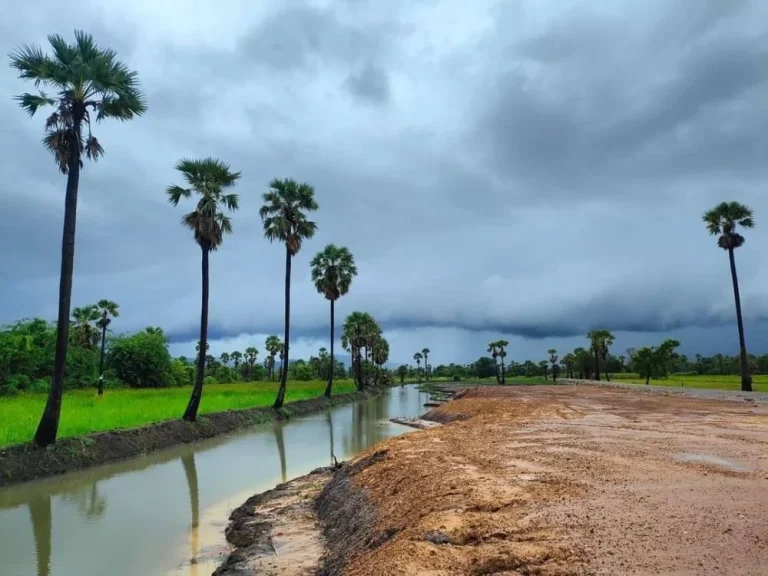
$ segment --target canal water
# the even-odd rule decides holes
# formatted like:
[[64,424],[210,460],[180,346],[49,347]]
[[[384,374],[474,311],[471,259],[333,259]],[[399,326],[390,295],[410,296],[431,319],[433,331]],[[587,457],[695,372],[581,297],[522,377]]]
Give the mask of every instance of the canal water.
[[389,390],[385,395],[293,420],[255,427],[233,434],[93,469],[11,487],[0,490],[0,575],[9,576],[159,575],[164,576],[208,576],[229,552],[223,536],[230,512],[251,495],[330,463],[332,453],[341,461],[382,440],[411,430],[387,421],[390,417],[421,415],[430,396],[410,385]]

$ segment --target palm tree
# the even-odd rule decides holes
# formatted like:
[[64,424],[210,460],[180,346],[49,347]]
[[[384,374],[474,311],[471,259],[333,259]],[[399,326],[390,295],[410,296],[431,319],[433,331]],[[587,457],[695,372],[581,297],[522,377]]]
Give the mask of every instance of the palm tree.
[[601,345],[600,343],[601,335],[601,331],[597,330],[593,330],[588,333],[587,338],[591,343],[590,347],[594,355],[595,363],[595,379],[600,382],[600,375],[599,354]]
[[94,347],[96,337],[97,333],[93,323],[98,321],[100,317],[99,311],[95,305],[91,305],[83,307],[77,307],[72,310],[75,343],[82,348],[90,349]]
[[373,328],[377,326],[370,314],[357,311],[353,311],[345,320],[342,332],[341,341],[342,347],[350,352],[352,367],[357,388],[362,389],[365,385],[362,368],[362,354],[361,349],[370,345],[370,334],[375,332]]
[[[94,162],[104,154],[104,149],[91,132],[92,113],[97,123],[111,117],[125,122],[146,112],[146,104],[138,82],[138,75],[117,59],[114,50],[97,47],[91,35],[75,30],[75,44],[68,44],[60,35],[49,35],[48,40],[53,50],[53,55],[46,55],[39,45],[26,45],[19,47],[10,55],[11,66],[17,70],[21,79],[33,81],[36,87],[42,85],[54,89],[56,93],[50,96],[41,90],[36,94],[25,93],[16,98],[23,110],[33,116],[42,107],[51,106],[56,110],[46,119],[43,145],[51,152],[60,171],[67,176],[62,244],[56,343],[53,377],[47,403],[35,436],[35,441],[41,448],[55,442],[58,430],[69,334],[69,321],[73,274],[77,203],[80,171],[83,166],[83,155]],[[87,138],[82,132],[87,128]]]
[[566,368],[567,378],[573,378],[573,368],[575,361],[575,357],[573,353],[568,353],[563,356],[562,361]]
[[607,358],[610,347],[614,342],[615,338],[611,332],[607,330],[600,331],[601,336],[600,341],[599,351],[602,358],[606,381],[610,382],[610,378],[608,368]]
[[274,373],[275,357],[279,351],[281,346],[281,343],[277,335],[271,335],[266,338],[265,343],[265,348],[269,353],[269,374],[270,380],[274,380]]
[[314,197],[314,189],[309,184],[299,183],[291,179],[274,179],[269,186],[270,190],[263,194],[264,205],[260,209],[259,213],[263,222],[264,237],[271,242],[278,241],[286,245],[285,294],[284,348],[285,361],[281,374],[280,386],[273,407],[277,409],[281,408],[284,402],[287,384],[290,328],[290,286],[292,257],[298,253],[304,240],[313,237],[317,227],[315,222],[307,220],[306,212],[316,211],[318,207]]
[[501,384],[505,385],[506,382],[505,377],[506,372],[504,359],[507,354],[506,349],[510,343],[505,340],[498,340],[495,344],[498,351],[498,355],[501,359]]
[[423,354],[419,352],[416,352],[413,357],[414,359],[417,363],[417,373],[419,382],[421,382],[421,366],[420,368],[421,361],[423,357]]
[[490,354],[494,361],[497,383],[501,385],[501,380],[499,374],[499,369],[497,360],[499,355],[497,347],[497,342],[495,341],[488,344],[487,352]]
[[186,182],[187,188],[177,185],[168,186],[167,192],[170,203],[176,207],[182,199],[191,198],[193,194],[199,196],[195,210],[182,216],[182,224],[193,232],[194,239],[201,248],[202,256],[202,291],[200,333],[200,349],[198,353],[196,378],[191,397],[183,416],[184,421],[195,421],[202,395],[202,390],[205,368],[205,353],[207,345],[209,283],[209,254],[221,245],[224,235],[232,232],[231,218],[223,213],[225,209],[233,212],[238,209],[238,195],[224,191],[234,186],[240,177],[240,172],[232,172],[228,165],[214,158],[203,159],[182,159],[175,166]]
[[247,347],[245,351],[245,355],[247,360],[248,366],[248,375],[249,381],[252,380],[253,372],[253,367],[257,359],[258,355],[258,350],[254,347]]
[[98,396],[103,395],[103,378],[105,354],[105,345],[107,328],[111,322],[111,319],[119,316],[118,305],[114,302],[110,301],[106,299],[102,299],[97,303],[96,308],[100,317],[97,322],[98,327],[102,329],[101,338],[98,385]]
[[556,382],[557,374],[557,365],[558,357],[556,349],[552,348],[548,350],[549,360],[551,364],[551,370],[553,382]]
[[752,380],[749,370],[748,358],[746,348],[740,296],[734,253],[735,249],[742,247],[746,239],[737,232],[737,225],[750,230],[754,225],[754,221],[752,209],[737,202],[722,202],[712,209],[704,213],[702,217],[709,233],[714,236],[718,236],[717,244],[721,248],[728,251],[739,335],[741,378],[743,391],[752,391]]
[[[347,248],[328,244],[322,251],[317,253],[311,262],[312,274],[312,279],[318,292],[330,301],[330,364],[332,368],[334,364],[335,316],[335,301],[347,293],[353,279],[357,274],[354,258]],[[324,395],[330,399],[333,383],[333,369],[329,371],[327,386]]]
[[234,365],[234,368],[237,370],[238,367],[241,361],[242,361],[243,355],[240,351],[234,351],[229,355]]
[[425,366],[425,380],[429,381],[429,371],[428,356],[431,352],[428,348],[424,348],[421,352],[423,354]]
[[230,354],[226,352],[222,352],[220,355],[220,362],[224,365],[228,365],[231,359]]
[[546,382],[547,379],[548,367],[548,362],[545,360],[541,360],[538,364],[542,371]]

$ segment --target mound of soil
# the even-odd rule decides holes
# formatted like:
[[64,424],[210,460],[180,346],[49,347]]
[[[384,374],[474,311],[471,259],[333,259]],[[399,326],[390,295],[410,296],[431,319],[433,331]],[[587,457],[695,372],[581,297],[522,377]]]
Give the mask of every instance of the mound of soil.
[[489,574],[745,574],[768,575],[768,406],[643,394],[616,389],[560,385],[554,386],[477,389],[430,412],[430,419],[448,424],[381,442],[335,475],[318,496],[315,509],[324,527],[326,551],[320,573],[362,576]]

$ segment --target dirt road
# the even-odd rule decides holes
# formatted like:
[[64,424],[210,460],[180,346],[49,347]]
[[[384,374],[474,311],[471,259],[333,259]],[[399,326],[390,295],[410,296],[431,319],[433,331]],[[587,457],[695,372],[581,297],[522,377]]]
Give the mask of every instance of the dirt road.
[[768,406],[664,396],[587,386],[490,387],[471,391],[468,395],[434,410],[431,417],[445,421],[460,419],[438,428],[413,433],[381,443],[325,486],[317,505],[325,525],[328,551],[324,573],[367,576],[489,574],[768,574]]

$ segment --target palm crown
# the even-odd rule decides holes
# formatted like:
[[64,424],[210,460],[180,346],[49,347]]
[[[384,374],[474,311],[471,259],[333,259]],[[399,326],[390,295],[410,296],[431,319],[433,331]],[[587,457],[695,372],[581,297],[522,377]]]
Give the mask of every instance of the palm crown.
[[353,278],[357,275],[357,269],[355,265],[354,258],[347,248],[329,244],[320,252],[315,255],[311,262],[312,274],[312,279],[318,292],[324,295],[326,299],[334,301],[348,292]]
[[181,217],[183,225],[193,231],[195,239],[201,247],[214,251],[222,243],[224,235],[232,232],[231,219],[223,213],[224,208],[235,212],[238,208],[238,196],[234,193],[225,193],[225,189],[233,187],[240,177],[240,172],[232,172],[228,164],[213,158],[203,159],[181,159],[175,167],[183,176],[188,186],[187,188],[176,185],[169,186],[167,192],[170,203],[176,206],[182,198],[190,198],[194,193],[200,196],[195,210]]
[[738,248],[744,244],[745,240],[736,230],[737,225],[747,228],[754,228],[753,211],[748,206],[735,202],[723,202],[703,214],[702,218],[710,234],[718,237],[718,246],[725,250]]
[[[54,96],[39,89],[37,94],[26,93],[16,97],[22,108],[32,116],[42,107],[51,106],[56,108],[46,121],[43,144],[52,153],[61,172],[67,174],[69,167],[70,151],[76,151],[81,168],[83,152],[89,159],[96,160],[105,152],[91,131],[92,113],[96,122],[109,118],[126,121],[144,113],[146,109],[145,97],[140,90],[137,73],[118,60],[115,51],[98,47],[91,35],[81,31],[75,31],[75,44],[68,44],[61,35],[49,35],[48,40],[53,51],[52,55],[45,54],[40,46],[24,45],[11,53],[11,66],[19,71],[20,78],[33,81],[36,87],[48,86],[57,92]],[[84,122],[87,129],[87,137],[83,137],[81,127]]]
[[263,221],[264,235],[270,242],[277,241],[284,242],[292,257],[300,250],[302,241],[313,236],[317,228],[316,223],[307,219],[306,212],[318,210],[318,206],[314,198],[314,188],[308,184],[299,183],[291,179],[274,179],[269,186],[270,190],[263,194],[264,205],[260,209],[259,214]]
[[100,315],[97,325],[101,328],[106,328],[111,322],[111,318],[119,317],[118,304],[106,299],[102,299],[97,303],[96,307]]

